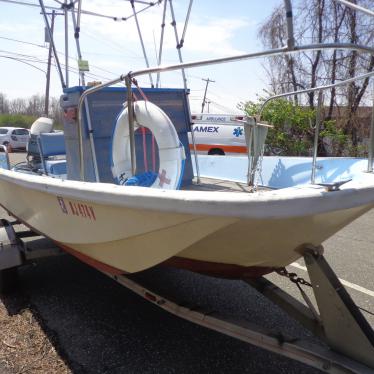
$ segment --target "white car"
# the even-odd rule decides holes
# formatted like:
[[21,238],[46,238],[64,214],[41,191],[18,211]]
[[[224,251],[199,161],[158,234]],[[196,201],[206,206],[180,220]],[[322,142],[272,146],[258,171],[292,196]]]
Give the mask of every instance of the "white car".
[[15,149],[26,149],[30,136],[29,130],[24,128],[8,127],[0,127],[0,145],[3,145],[7,147],[8,151]]

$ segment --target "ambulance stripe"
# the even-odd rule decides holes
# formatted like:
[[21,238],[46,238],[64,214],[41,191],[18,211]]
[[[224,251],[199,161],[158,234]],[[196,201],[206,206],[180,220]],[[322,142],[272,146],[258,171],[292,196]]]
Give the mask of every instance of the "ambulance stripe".
[[[196,150],[199,151],[208,151],[212,149],[220,149],[224,151],[226,153],[247,153],[247,147],[243,146],[227,146],[223,145],[205,144],[196,144]],[[193,145],[191,144],[190,143],[189,147],[192,151],[193,149]]]

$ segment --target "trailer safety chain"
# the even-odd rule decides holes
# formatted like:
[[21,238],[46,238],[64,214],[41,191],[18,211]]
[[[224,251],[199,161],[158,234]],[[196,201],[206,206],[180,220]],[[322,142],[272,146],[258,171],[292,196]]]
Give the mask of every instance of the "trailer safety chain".
[[279,268],[275,270],[278,274],[287,278],[291,280],[290,281],[296,284],[297,285],[299,284],[304,285],[310,287],[312,287],[312,284],[304,279],[305,278],[297,277],[299,276],[295,273],[288,272],[286,268],[284,266],[283,268]]
[[301,285],[304,285],[313,288],[312,284],[304,279],[304,278],[299,277],[296,273],[287,272],[289,271],[284,267],[283,268],[279,268],[275,270],[278,274],[287,278],[293,283],[297,286],[305,302],[309,308],[310,311],[313,315],[316,321],[322,325],[321,317],[320,316],[308,295],[306,293],[302,288]]
[[[289,273],[285,267],[282,268],[279,268],[275,270],[276,273],[289,279],[290,279],[291,282],[295,283],[298,287],[304,299],[310,308],[310,306],[309,297],[307,301],[306,298],[307,297],[305,293],[300,286],[300,284],[305,286],[312,287],[311,283],[305,280],[304,278],[298,277],[296,273]],[[374,316],[374,312],[371,311],[358,305],[357,304],[358,309],[359,309],[364,312]],[[313,310],[314,308],[315,307],[311,308]]]

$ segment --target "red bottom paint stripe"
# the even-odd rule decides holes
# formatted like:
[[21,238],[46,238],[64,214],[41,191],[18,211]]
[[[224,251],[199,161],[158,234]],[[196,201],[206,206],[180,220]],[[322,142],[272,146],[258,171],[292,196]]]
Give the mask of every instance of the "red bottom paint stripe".
[[161,263],[161,265],[189,270],[194,272],[221,278],[235,279],[252,278],[257,278],[274,271],[274,267],[266,267],[250,266],[248,267],[232,264],[210,262],[179,257],[173,257]]
[[61,243],[57,242],[56,241],[56,245],[61,248],[65,251],[77,258],[83,262],[101,271],[115,275],[128,274],[128,273],[124,271],[106,264],[96,260],[69,247]]

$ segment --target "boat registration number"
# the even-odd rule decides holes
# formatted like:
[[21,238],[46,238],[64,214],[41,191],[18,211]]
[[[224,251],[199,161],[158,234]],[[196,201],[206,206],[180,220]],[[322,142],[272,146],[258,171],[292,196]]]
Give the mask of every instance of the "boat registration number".
[[65,200],[65,199],[61,197],[57,197],[58,202],[61,209],[64,214],[73,215],[92,220],[96,220],[96,216],[93,207],[89,205],[82,203],[73,202],[69,200]]

